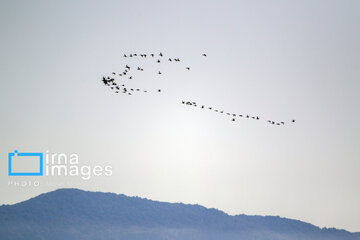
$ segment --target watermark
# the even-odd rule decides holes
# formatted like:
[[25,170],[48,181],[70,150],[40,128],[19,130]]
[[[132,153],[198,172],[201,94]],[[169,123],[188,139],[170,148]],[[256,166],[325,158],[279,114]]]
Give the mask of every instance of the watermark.
[[[63,153],[50,153],[49,151],[41,152],[29,152],[25,153],[16,151],[8,153],[8,176],[15,176],[62,176],[79,177],[84,180],[89,180],[93,177],[104,176],[110,176],[114,173],[111,165],[97,165],[93,166],[80,164],[79,158],[78,154],[74,153],[69,154]],[[12,184],[22,185],[29,184],[29,182],[21,183],[14,181],[8,182]]]
[[[43,174],[43,153],[21,153],[16,150],[12,153],[8,153],[8,175],[11,176],[42,176]],[[22,161],[22,163],[19,162]]]

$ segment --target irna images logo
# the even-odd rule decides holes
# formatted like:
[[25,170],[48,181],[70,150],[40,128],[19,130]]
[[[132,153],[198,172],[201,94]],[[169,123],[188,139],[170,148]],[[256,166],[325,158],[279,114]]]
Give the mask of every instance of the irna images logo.
[[8,175],[11,176],[42,176],[43,174],[43,153],[21,153],[16,150],[12,153],[8,153]]
[[109,165],[105,166],[95,165],[97,166],[84,165],[80,165],[79,160],[78,154],[72,153],[73,154],[57,153],[50,153],[47,151],[44,153],[21,153],[16,150],[13,152],[8,153],[8,175],[11,176],[80,176],[84,180],[89,180],[93,176],[112,176],[112,166]]

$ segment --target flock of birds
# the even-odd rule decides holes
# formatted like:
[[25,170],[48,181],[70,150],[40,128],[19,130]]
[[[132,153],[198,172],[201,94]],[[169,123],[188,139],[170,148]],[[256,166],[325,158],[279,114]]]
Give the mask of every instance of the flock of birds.
[[[140,71],[140,72],[144,71],[144,68],[140,66],[132,67],[126,64],[125,68],[119,72],[112,72],[112,76],[103,76],[102,81],[104,85],[109,87],[117,93],[121,92],[128,95],[132,95],[136,92],[141,92],[146,93],[150,91],[148,90],[128,87],[125,83],[120,83],[122,84],[117,83],[115,77],[119,76],[124,79],[128,79],[130,80],[134,79],[134,71]],[[154,59],[156,63],[160,63],[165,61],[172,62],[181,62],[180,58],[165,58],[163,53],[161,52],[158,54],[138,54],[137,53],[125,54],[122,56],[125,58],[134,58],[138,57],[146,59],[146,58],[150,58]],[[159,93],[163,90],[158,89],[154,91]],[[156,74],[160,75],[163,73],[159,70]],[[190,71],[190,67],[187,66],[185,69]],[[206,57],[208,55],[204,54],[202,56]]]
[[[112,72],[111,76],[103,76],[102,81],[105,86],[107,86],[116,93],[122,93],[128,95],[132,95],[138,92],[147,93],[151,91],[143,89],[138,88],[128,87],[128,85],[124,83],[117,83],[117,79],[114,77],[121,77],[123,81],[127,79],[131,80],[134,79],[134,71],[139,71],[141,72],[145,70],[140,66],[133,67],[126,64],[124,69],[119,72]],[[204,105],[199,105],[195,102],[182,100],[181,103],[186,106],[199,107],[200,109],[209,110],[217,113],[226,115],[230,117],[232,122],[235,122],[237,118],[241,118],[250,119],[258,121],[262,119],[258,116],[252,116],[248,114],[240,114],[228,112],[224,111],[224,110]],[[140,54],[132,53],[123,55],[124,58],[135,58],[137,57],[145,59],[153,59],[156,63],[160,63],[165,61],[172,62],[181,62],[180,58],[169,58],[165,57],[161,51],[159,54],[146,54],[144,53]],[[285,125],[285,121],[279,121],[267,120],[267,123],[278,126]],[[160,93],[163,91],[161,89],[157,89],[152,91],[155,92]],[[190,72],[190,67],[186,65],[185,69]],[[156,74],[161,75],[162,73],[159,69]],[[203,53],[201,57],[207,57],[207,54]],[[295,123],[295,119],[291,119],[291,123]]]
[[[183,104],[187,106],[199,107],[201,109],[213,111],[217,113],[218,113],[230,116],[231,117],[231,121],[236,121],[236,119],[237,117],[255,120],[260,120],[260,117],[258,116],[252,116],[248,114],[240,114],[227,112],[223,110],[209,106],[203,105],[199,105],[195,102],[187,101],[182,101],[182,105]],[[267,120],[268,123],[275,125],[285,125],[285,122],[283,121],[278,122],[276,121],[271,120]],[[291,122],[294,123],[295,123],[295,119],[292,119]]]

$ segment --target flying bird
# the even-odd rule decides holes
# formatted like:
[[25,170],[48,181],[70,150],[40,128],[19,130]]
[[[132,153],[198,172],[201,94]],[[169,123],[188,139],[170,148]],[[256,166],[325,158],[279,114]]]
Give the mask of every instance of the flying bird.
[[108,81],[103,77],[102,82],[105,84],[103,85],[108,85]]

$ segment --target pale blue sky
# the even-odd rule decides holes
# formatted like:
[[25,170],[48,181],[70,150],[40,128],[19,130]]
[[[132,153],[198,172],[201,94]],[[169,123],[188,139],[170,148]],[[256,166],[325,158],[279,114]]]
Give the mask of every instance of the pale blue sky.
[[[194,203],[217,208],[231,214],[278,215],[310,222],[319,226],[343,228],[352,231],[360,231],[360,130],[359,126],[360,54],[360,1],[195,1],[0,1],[0,110],[1,116],[0,133],[0,185],[0,204],[17,202],[56,188],[45,184],[44,178],[39,178],[43,184],[37,188],[15,188],[7,186],[9,180],[15,179],[7,176],[7,153],[16,149],[22,151],[78,152],[82,164],[114,166],[114,176],[95,178],[85,183],[79,179],[71,179],[70,187],[135,195],[163,201]],[[163,88],[163,93],[129,97],[113,94],[101,85],[100,79],[105,74],[122,69],[127,62],[121,54],[131,52],[160,52],[170,56],[178,56],[183,60],[180,68],[168,64],[161,67],[164,74],[160,77],[146,71],[142,78],[133,80],[138,87]],[[224,108],[234,112],[256,114],[266,118],[283,120],[298,119],[296,124],[279,128],[253,121],[231,121],[214,113],[190,109],[179,104],[183,98]],[[146,69],[158,70],[155,64],[148,64]],[[192,67],[190,72],[183,71],[186,64]],[[55,184],[65,179],[51,178]],[[209,55],[206,59],[200,56],[204,51]]]

